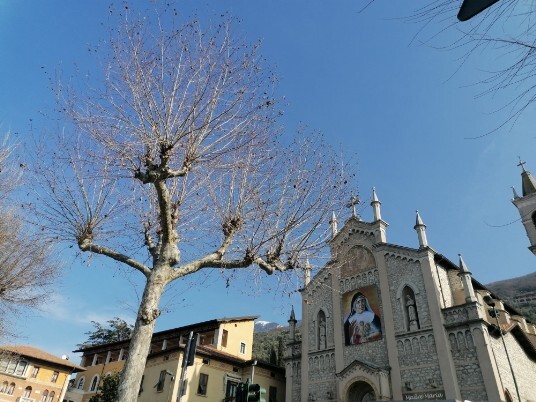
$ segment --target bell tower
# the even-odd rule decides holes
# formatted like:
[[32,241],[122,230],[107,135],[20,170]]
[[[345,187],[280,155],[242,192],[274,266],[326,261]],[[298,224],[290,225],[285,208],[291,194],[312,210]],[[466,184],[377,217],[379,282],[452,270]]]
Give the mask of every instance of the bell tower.
[[529,248],[536,256],[536,181],[529,171],[526,170],[524,166],[526,162],[522,162],[520,158],[518,166],[520,166],[522,170],[521,174],[522,182],[522,194],[521,198],[513,187],[514,198],[511,200],[519,212],[528,237],[530,242]]

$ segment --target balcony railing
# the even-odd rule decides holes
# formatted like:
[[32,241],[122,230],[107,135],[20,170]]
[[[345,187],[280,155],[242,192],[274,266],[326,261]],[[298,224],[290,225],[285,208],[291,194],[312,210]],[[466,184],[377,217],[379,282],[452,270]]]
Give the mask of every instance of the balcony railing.
[[24,397],[22,396],[20,397],[15,401],[20,402],[35,402],[35,399],[27,397]]

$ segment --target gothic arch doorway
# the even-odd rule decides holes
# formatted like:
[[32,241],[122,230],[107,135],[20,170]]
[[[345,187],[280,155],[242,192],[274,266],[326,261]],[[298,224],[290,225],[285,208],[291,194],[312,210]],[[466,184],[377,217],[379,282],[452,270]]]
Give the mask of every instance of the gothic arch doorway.
[[351,385],[348,391],[347,398],[347,402],[367,402],[376,400],[376,395],[371,385],[364,381],[358,381]]

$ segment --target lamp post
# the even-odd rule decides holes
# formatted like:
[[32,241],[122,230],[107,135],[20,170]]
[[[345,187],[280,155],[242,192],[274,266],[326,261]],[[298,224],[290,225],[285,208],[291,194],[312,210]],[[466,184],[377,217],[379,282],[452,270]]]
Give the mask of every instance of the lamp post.
[[484,302],[491,308],[488,311],[490,316],[495,318],[496,322],[503,345],[506,355],[507,359],[512,375],[517,395],[518,401],[522,402],[518,386],[512,364],[509,355],[508,351],[500,324],[499,319],[500,314],[495,307],[496,303],[495,303],[492,298],[489,294],[483,297]]

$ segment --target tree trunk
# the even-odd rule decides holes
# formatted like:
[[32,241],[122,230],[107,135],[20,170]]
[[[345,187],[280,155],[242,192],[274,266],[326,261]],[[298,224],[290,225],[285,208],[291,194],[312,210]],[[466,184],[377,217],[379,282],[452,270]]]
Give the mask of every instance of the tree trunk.
[[132,402],[137,400],[139,390],[143,373],[145,368],[146,359],[150,349],[151,341],[157,317],[160,313],[158,305],[166,283],[163,279],[161,270],[154,269],[147,281],[139,309],[129,348],[128,356],[123,370],[121,376],[118,392],[118,402]]

